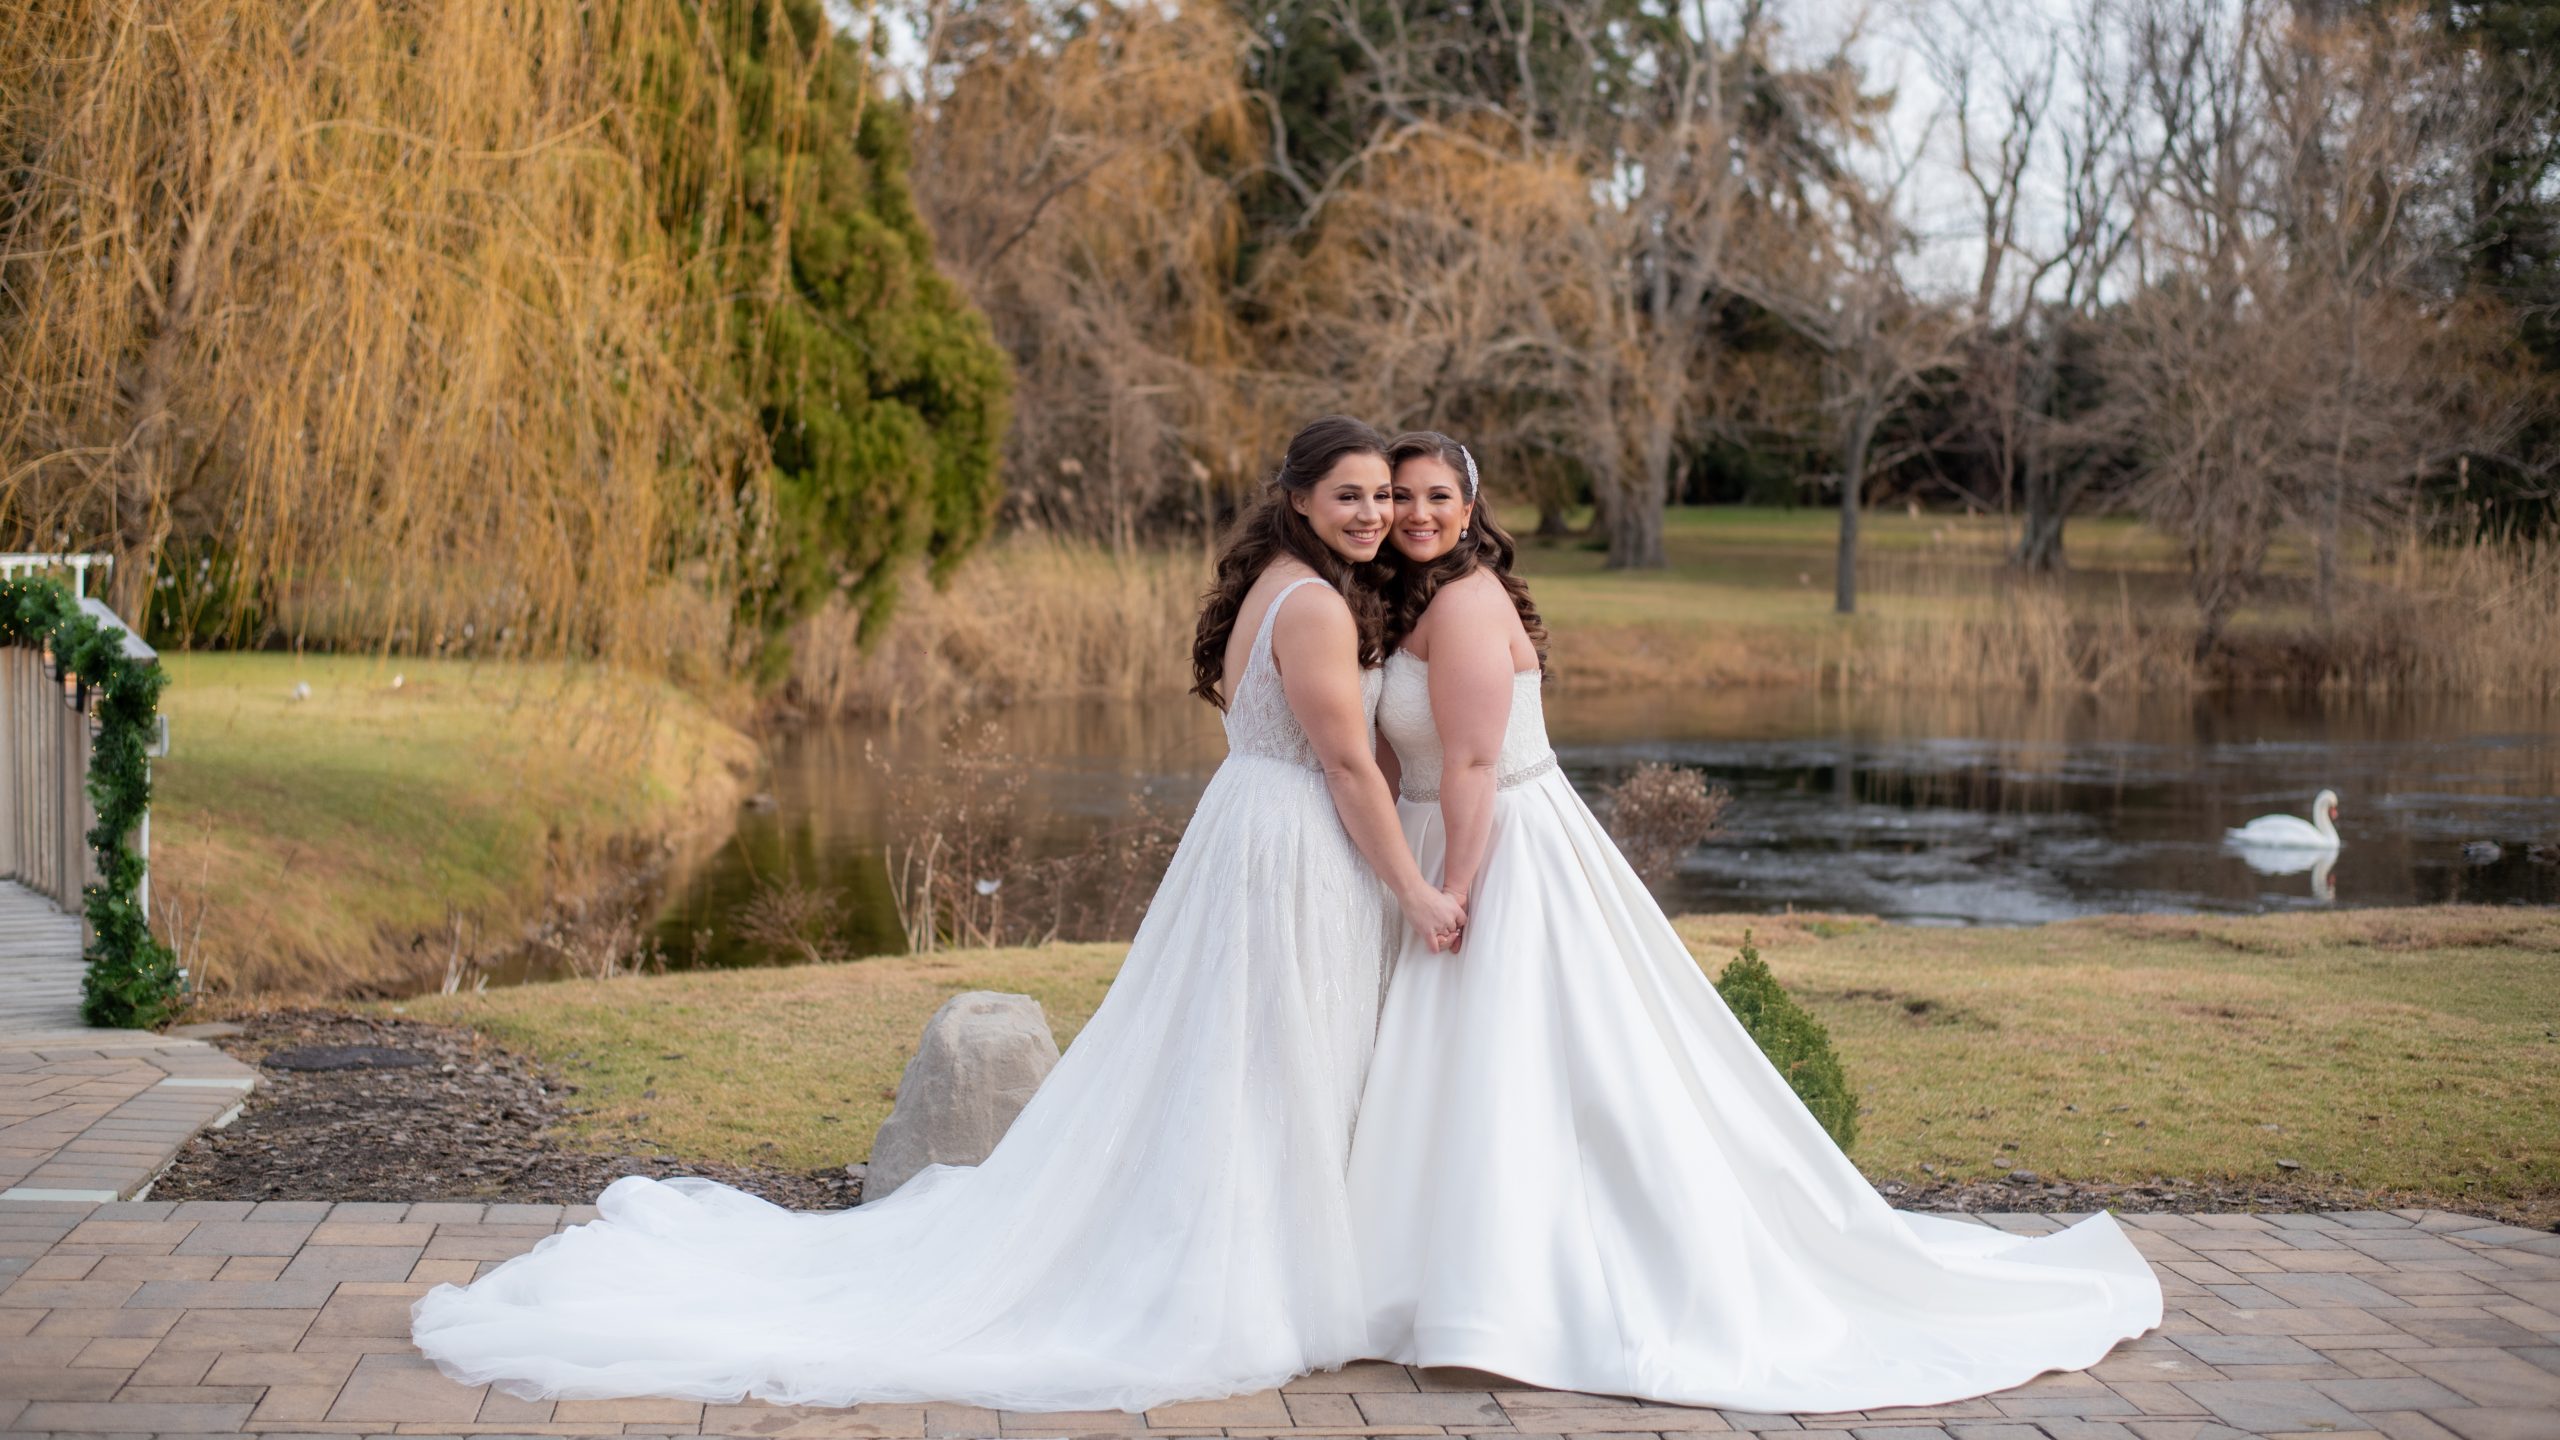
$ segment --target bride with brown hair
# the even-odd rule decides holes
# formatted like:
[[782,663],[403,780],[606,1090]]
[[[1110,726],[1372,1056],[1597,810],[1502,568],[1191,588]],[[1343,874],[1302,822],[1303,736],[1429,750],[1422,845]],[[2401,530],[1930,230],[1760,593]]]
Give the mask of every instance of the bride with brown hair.
[[1468,1367],[1551,1388],[1763,1412],[1859,1410],[1951,1402],[2090,1363],[2161,1320],[2161,1286],[2129,1238],[2106,1213],[2032,1240],[1949,1218],[1893,1211],[1846,1158],[1735,1019],[1642,883],[1558,768],[1541,713],[1545,633],[1464,445],[1433,431],[1395,440],[1397,594],[1377,726],[1400,771],[1402,824],[1422,866],[1469,915],[1462,949],[1442,955],[1408,943],[1396,964],[1354,1142],[1350,1186],[1376,1354],[1415,1365]]
[[1130,1409],[1252,1391],[1363,1356],[1368,1338],[1343,1175],[1398,906],[1428,951],[1456,933],[1462,911],[1419,876],[1371,748],[1384,614],[1356,573],[1375,559],[1392,511],[1382,437],[1360,421],[1330,416],[1299,431],[1272,483],[1230,536],[1200,618],[1193,659],[1198,693],[1222,710],[1231,753],[1209,782],[1115,982],[1095,1014],[983,1165],[928,1168],[884,1200],[837,1213],[795,1213],[707,1179],[622,1177],[602,1193],[599,1220],[564,1231],[467,1286],[440,1285],[413,1307],[415,1342],[449,1377],[530,1398],[655,1395],[814,1404],[942,1400],[1021,1410]]

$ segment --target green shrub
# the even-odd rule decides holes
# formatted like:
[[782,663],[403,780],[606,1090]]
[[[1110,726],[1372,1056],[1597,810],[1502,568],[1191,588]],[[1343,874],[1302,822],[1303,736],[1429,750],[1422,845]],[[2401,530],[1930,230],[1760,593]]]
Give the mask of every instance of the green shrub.
[[1715,981],[1717,992],[1816,1119],[1844,1151],[1855,1143],[1857,1103],[1824,1026],[1787,994],[1757,953],[1748,931],[1740,952]]

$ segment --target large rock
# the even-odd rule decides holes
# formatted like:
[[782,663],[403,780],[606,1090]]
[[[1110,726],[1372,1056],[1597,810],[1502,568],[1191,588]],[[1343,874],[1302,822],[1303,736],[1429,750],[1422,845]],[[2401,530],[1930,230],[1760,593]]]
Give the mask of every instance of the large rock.
[[864,1183],[865,1200],[887,1196],[928,1164],[974,1165],[985,1159],[1058,1060],[1059,1051],[1038,1002],[1025,995],[978,991],[959,994],[946,1001],[927,1023],[919,1050],[903,1072],[892,1114],[878,1131]]

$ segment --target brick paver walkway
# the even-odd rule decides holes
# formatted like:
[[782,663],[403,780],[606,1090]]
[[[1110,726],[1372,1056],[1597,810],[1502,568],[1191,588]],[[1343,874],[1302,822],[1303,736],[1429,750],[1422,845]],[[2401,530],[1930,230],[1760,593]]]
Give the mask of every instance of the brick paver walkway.
[[256,1079],[252,1070],[200,1041],[142,1032],[79,1030],[54,1033],[0,1035],[0,1201],[111,1201],[133,1196],[151,1181],[197,1131],[235,1114]]
[[[2162,1330],[2121,1346],[2099,1366],[1958,1405],[1860,1415],[1778,1416],[1674,1408],[1526,1389],[1482,1375],[1364,1364],[1259,1394],[1146,1414],[1018,1414],[955,1406],[881,1405],[828,1411],[657,1400],[529,1402],[444,1380],[407,1343],[407,1307],[434,1282],[465,1280],[592,1212],[541,1205],[188,1202],[0,1202],[0,1426],[15,1434],[709,1434],[812,1437],[1433,1435],[1682,1437],[1700,1432],[1846,1430],[1865,1440],[2218,1440],[2237,1435],[2414,1440],[2552,1440],[2560,1435],[2560,1236],[2437,1211],[2127,1217],[2171,1298]],[[2069,1217],[1984,1216],[2007,1229],[2041,1232]]]

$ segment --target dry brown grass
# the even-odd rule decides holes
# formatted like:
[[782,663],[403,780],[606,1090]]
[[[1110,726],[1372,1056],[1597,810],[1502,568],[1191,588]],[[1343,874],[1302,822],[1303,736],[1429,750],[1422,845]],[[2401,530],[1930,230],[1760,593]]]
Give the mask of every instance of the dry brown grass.
[[2560,916],[2502,907],[2436,907],[2253,917],[2100,916],[2032,928],[1947,931],[1827,917],[1684,917],[1679,928],[1701,959],[1729,951],[1750,928],[1779,979],[1827,1025],[1861,1100],[1860,1164],[1872,1177],[1986,1179],[2016,1167],[2077,1180],[2298,1180],[2365,1193],[2373,1206],[2430,1203],[2547,1226],[2560,1218],[2560,1152],[2550,1147],[2548,1117],[2560,1100],[2560,1050],[2549,1039]]
[[[152,852],[154,928],[177,942],[197,981],[236,1003],[244,997],[405,993],[513,952],[555,903],[585,895],[626,867],[660,860],[664,842],[721,838],[760,762],[753,742],[674,686],[600,667],[222,653],[169,656],[172,754],[156,763]],[[601,931],[568,937],[591,950],[612,937]]]
[[2335,632],[2310,646],[2322,688],[2357,692],[2560,698],[2560,544],[2536,547],[2483,545],[2463,548],[2408,546],[2377,567],[2365,589],[2345,606]]
[[895,714],[908,708],[981,707],[1035,698],[1085,697],[1135,699],[1180,695],[1191,685],[1189,659],[1198,601],[1207,579],[1207,556],[1199,551],[1113,553],[1089,543],[1018,534],[975,554],[943,587],[910,584],[887,631],[866,651],[858,640],[856,616],[833,606],[796,631],[788,694],[797,705],[819,713]]
[[[2228,653],[2199,660],[2200,617],[2175,579],[2174,558],[2157,539],[2121,521],[2083,522],[2084,569],[2062,582],[2015,578],[1999,563],[2005,534],[1997,520],[1879,513],[1870,517],[1864,612],[1845,621],[1830,613],[1826,511],[1675,511],[1670,567],[1654,572],[1607,571],[1580,549],[1531,549],[1523,563],[1550,626],[1556,684],[1569,691],[1815,684],[1883,692],[2087,695],[2186,694],[2227,687],[2534,698],[2560,695],[2560,550],[2410,546],[2365,568],[2334,626],[2320,626],[2300,602],[2301,578],[2288,569],[2235,624]],[[867,654],[855,642],[851,616],[830,612],[801,632],[792,696],[816,713],[998,705],[1041,696],[1139,699],[1180,695],[1189,685],[1187,654],[1205,559],[1192,548],[1117,555],[1088,542],[1019,533],[971,558],[943,591],[919,584]]]
[[2086,693],[2186,692],[2202,687],[2206,677],[2194,651],[2198,630],[2191,607],[2181,601],[2136,606],[2129,585],[2119,585],[2112,604],[2075,595],[2063,585],[1946,563],[1889,557],[1863,567],[1880,573],[1875,611],[1834,641],[1832,680],[1846,688]]
[[[2028,929],[1939,930],[1839,917],[1684,917],[1678,926],[1701,966],[1717,972],[1750,929],[1775,974],[1829,1029],[1862,1107],[1855,1161],[1874,1179],[1984,1179],[2017,1168],[2086,1181],[2306,1180],[2389,1204],[2437,1204],[2544,1225],[2560,1218],[2560,1154],[2549,1145],[2549,1117],[2560,1103],[2560,1050],[2548,1038],[2560,921],[2545,911],[2444,907],[2240,918],[2107,916]],[[1033,994],[1064,1043],[1086,1022],[1117,969],[1123,946],[1061,945],[886,957],[846,964],[543,985],[407,1002],[410,1015],[474,1025],[565,1068],[583,1085],[580,1136],[602,1150],[653,1147],[704,1159],[835,1165],[862,1158],[925,1020],[947,995],[979,987]]]

